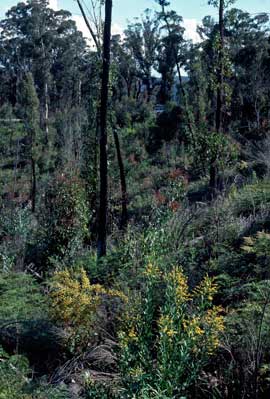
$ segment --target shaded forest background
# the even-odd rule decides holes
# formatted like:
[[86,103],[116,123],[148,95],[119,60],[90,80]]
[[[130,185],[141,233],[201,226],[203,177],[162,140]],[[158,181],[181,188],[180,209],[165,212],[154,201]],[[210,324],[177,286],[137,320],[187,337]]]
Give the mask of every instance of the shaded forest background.
[[218,19],[206,16],[197,28],[201,40],[196,44],[184,38],[183,18],[170,8],[169,1],[158,0],[159,12],[149,10],[129,23],[122,35],[111,35],[111,0],[93,3],[85,7],[85,2],[76,0],[92,38],[91,46],[83,37],[68,11],[50,9],[46,0],[28,0],[12,7],[0,24],[0,399],[39,399],[82,398],[87,399],[268,398],[270,391],[270,287],[269,283],[270,247],[270,27],[268,13],[253,15],[239,9],[234,1],[210,0],[209,7],[217,7]]

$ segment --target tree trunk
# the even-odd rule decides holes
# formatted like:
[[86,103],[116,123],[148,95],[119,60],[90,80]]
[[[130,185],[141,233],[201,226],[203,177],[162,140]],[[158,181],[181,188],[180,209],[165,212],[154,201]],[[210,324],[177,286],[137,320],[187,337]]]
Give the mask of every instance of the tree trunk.
[[32,177],[31,185],[32,185],[31,190],[31,194],[32,208],[31,206],[32,213],[35,213],[36,207],[36,166],[35,161],[32,155],[31,157],[31,161]]
[[113,131],[114,139],[116,148],[118,164],[119,166],[120,176],[121,194],[122,210],[120,227],[121,229],[125,229],[127,225],[128,218],[127,205],[127,188],[125,174],[124,166],[122,157],[121,152],[118,134],[117,135],[117,131],[114,127]]
[[[224,73],[224,0],[219,0],[219,23],[220,45],[218,59],[217,82],[217,99],[216,106],[215,127],[217,133],[222,132],[223,124],[223,95]],[[210,188],[215,189],[217,188],[217,176],[218,172],[216,164],[217,160],[215,157],[211,162],[210,167],[210,183],[209,181]]]
[[217,89],[217,95],[216,116],[216,131],[221,133],[222,129],[222,125],[223,103],[223,94],[224,72],[224,0],[220,0],[219,7],[219,25],[220,41],[220,45],[218,61],[218,67],[217,78],[218,82]]
[[151,102],[152,97],[153,85],[151,74],[151,73],[150,71],[147,77],[147,85],[146,83],[147,89],[147,103]]
[[44,131],[45,135],[45,137],[44,142],[46,146],[49,142],[49,98],[48,77],[48,73],[47,59],[44,44],[42,39],[41,44],[42,48],[43,64],[43,95],[40,112],[41,112],[40,119],[40,126],[43,131]]
[[210,169],[209,173],[210,175],[210,179],[209,184],[210,188],[215,189],[217,185],[217,169],[215,163],[216,165],[216,160],[213,160],[210,165]]
[[100,135],[99,139],[100,153],[100,194],[98,226],[97,254],[98,258],[106,255],[107,225],[108,189],[108,180],[107,149],[107,116],[108,104],[109,82],[110,58],[111,36],[112,8],[112,0],[105,0],[105,19],[104,28],[103,51],[103,65],[102,74],[101,95],[100,118]]

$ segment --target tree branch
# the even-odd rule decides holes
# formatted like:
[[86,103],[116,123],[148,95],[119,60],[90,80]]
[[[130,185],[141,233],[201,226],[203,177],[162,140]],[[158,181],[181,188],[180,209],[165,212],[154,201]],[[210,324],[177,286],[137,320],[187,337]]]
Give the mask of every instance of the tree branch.
[[91,27],[91,26],[87,18],[81,3],[80,0],[77,0],[77,2],[83,17],[87,27],[94,42],[99,56],[101,55],[101,49],[96,35]]

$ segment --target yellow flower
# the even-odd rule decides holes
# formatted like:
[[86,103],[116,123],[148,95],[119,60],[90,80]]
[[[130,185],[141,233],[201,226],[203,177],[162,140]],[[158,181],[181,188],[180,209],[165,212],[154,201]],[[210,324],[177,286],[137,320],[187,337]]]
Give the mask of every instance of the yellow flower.
[[159,320],[158,322],[160,329],[160,333],[163,334],[167,335],[170,339],[171,338],[177,334],[177,332],[174,328],[174,321],[167,315],[162,315]]
[[198,336],[200,336],[204,334],[204,330],[201,327],[202,322],[201,318],[197,316],[198,317],[194,317],[188,320],[183,320],[183,327],[189,337],[194,339]]
[[134,327],[133,326],[129,332],[128,333],[128,337],[132,340],[136,340],[134,341],[138,340],[138,337],[135,331]]
[[110,288],[107,292],[108,295],[112,297],[117,297],[122,300],[122,301],[126,303],[128,302],[128,298],[122,291],[111,289]]
[[83,269],[81,269],[81,288],[84,290],[90,289],[90,283],[89,278],[88,278],[85,270]]
[[186,302],[191,299],[191,295],[189,293],[187,278],[184,274],[182,268],[175,267],[165,278],[170,285],[171,283],[174,287],[175,291],[176,302],[179,304]]
[[195,288],[193,292],[195,297],[204,299],[207,298],[207,300],[211,302],[213,299],[213,297],[216,293],[218,289],[218,287],[216,283],[214,283],[214,280],[208,276],[205,276],[201,283]]
[[81,269],[79,276],[74,275],[72,271],[66,269],[55,274],[52,280],[52,290],[50,295],[51,299],[52,315],[57,321],[69,325],[75,326],[88,325],[93,322],[93,318],[96,316],[98,308],[102,302],[102,298],[105,294],[111,297],[118,297],[124,300],[124,295],[119,291],[110,289],[108,290],[99,284],[91,284],[89,279],[85,270]]
[[214,306],[213,308],[208,310],[205,317],[205,322],[215,330],[215,331],[220,332],[224,331],[224,317],[220,314],[223,310],[223,308],[219,306]]
[[166,334],[170,337],[174,337],[172,336],[176,335],[176,331],[172,329],[168,329],[170,330],[167,330]]
[[147,266],[147,267],[143,274],[148,277],[159,277],[161,275],[161,271],[159,270],[158,266],[154,265],[151,263],[150,262]]
[[201,327],[197,326],[196,326],[194,332],[195,330],[195,334],[198,335],[203,335],[204,333],[204,331]]
[[220,306],[214,306],[213,308],[208,310],[205,315],[203,319],[203,320],[205,327],[205,331],[207,332],[206,343],[206,347],[209,354],[212,354],[216,350],[219,345],[219,337],[220,333],[224,331],[224,315],[223,317],[221,313],[225,310]]
[[158,323],[160,328],[160,332],[170,337],[174,336],[177,332],[174,330],[173,325],[174,324],[172,319],[167,315],[162,315],[159,320]]

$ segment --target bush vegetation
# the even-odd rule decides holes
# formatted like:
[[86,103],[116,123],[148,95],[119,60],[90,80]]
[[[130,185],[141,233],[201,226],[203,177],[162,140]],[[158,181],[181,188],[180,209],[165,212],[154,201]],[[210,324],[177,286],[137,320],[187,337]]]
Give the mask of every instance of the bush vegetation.
[[[48,1],[30,0],[14,5],[0,22],[0,358],[0,399],[250,399],[268,399],[270,392],[270,208],[269,152],[270,118],[270,54],[269,15],[261,13],[254,15],[232,7],[233,1],[208,1],[219,10],[219,20],[206,16],[197,28],[200,40],[197,44],[185,39],[182,17],[169,8],[168,1],[157,0],[157,11],[146,10],[141,18],[129,23],[123,36],[108,37],[110,1],[92,2],[92,11],[98,29],[91,34],[96,47],[88,46],[68,11],[50,9]],[[109,73],[102,55],[101,49],[111,55]],[[106,6],[105,21],[98,19],[104,15],[98,4]],[[77,1],[82,11],[86,4]]]

